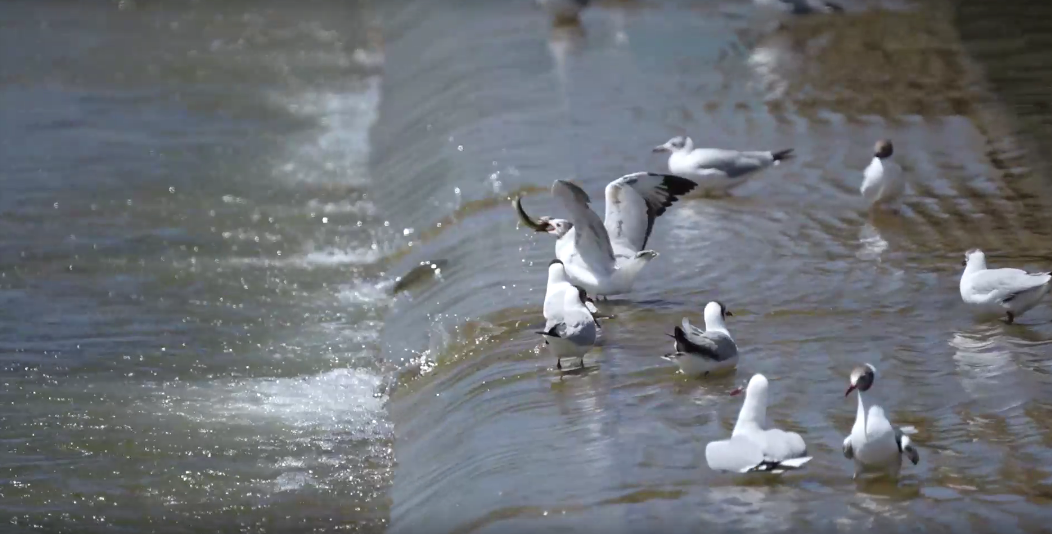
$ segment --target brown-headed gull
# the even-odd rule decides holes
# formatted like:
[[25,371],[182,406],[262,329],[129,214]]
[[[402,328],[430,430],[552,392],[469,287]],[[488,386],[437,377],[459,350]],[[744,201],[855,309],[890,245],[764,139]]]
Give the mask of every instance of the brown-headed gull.
[[870,163],[863,172],[863,181],[860,188],[860,192],[863,198],[872,206],[890,205],[900,197],[905,189],[905,180],[903,176],[901,167],[891,159],[893,152],[893,146],[891,140],[883,139],[876,142],[874,149],[874,156]]
[[845,457],[854,461],[854,478],[865,473],[883,473],[896,478],[901,468],[901,459],[904,454],[915,466],[921,458],[906,433],[913,433],[913,427],[894,428],[886,417],[883,409],[877,405],[870,406],[867,411],[862,394],[871,388],[875,379],[875,368],[869,363],[854,369],[850,376],[850,383],[844,397],[856,391],[858,399],[856,418],[850,434],[843,442],[843,452]]
[[[744,473],[755,472],[781,473],[793,469],[798,469],[812,459],[807,454],[806,444],[799,434],[776,429],[764,429],[768,396],[768,381],[762,374],[756,374],[751,377],[745,390],[745,399],[730,439],[707,443],[705,451],[707,464],[714,470]],[[740,393],[740,387],[731,394]]]
[[1016,318],[1035,306],[1052,288],[1052,275],[1048,272],[1029,273],[1020,269],[1010,268],[987,269],[985,254],[979,249],[971,249],[965,253],[965,259],[962,263],[965,267],[959,286],[961,296],[964,302],[979,311],[991,314],[1005,314],[1007,323],[1011,324]]
[[542,217],[534,222],[525,211],[519,198],[514,199],[513,204],[522,222],[536,231],[548,233],[558,238],[555,245],[556,257],[564,263],[569,281],[597,297],[611,296],[629,292],[638,274],[648,262],[659,255],[656,251],[644,249],[651,234],[656,219],[682,195],[697,187],[692,181],[676,176],[644,172],[639,172],[624,176],[609,183],[605,189],[606,205],[605,224],[590,207],[590,197],[578,186],[566,180],[555,180],[550,191],[570,214],[569,220]]
[[723,303],[716,301],[708,303],[704,310],[705,331],[693,326],[685,316],[682,321],[682,327],[676,326],[671,336],[674,340],[674,352],[661,357],[677,364],[683,374],[695,377],[704,376],[716,372],[732,369],[738,364],[738,351],[735,343],[727,329],[724,321],[726,316],[734,316]]
[[776,151],[741,151],[712,148],[695,148],[690,137],[677,136],[663,144],[653,148],[653,152],[670,152],[668,163],[669,172],[686,177],[698,184],[698,192],[706,194],[724,194],[746,182],[748,178],[760,171],[792,157],[793,148]]
[[549,265],[548,279],[543,309],[543,314],[546,320],[545,329],[539,333],[545,338],[545,345],[551,354],[557,358],[557,369],[562,369],[561,360],[565,358],[577,358],[582,367],[584,356],[595,343],[597,335],[597,324],[592,313],[587,307],[587,295],[585,290],[571,284],[567,279],[563,263],[555,258]]

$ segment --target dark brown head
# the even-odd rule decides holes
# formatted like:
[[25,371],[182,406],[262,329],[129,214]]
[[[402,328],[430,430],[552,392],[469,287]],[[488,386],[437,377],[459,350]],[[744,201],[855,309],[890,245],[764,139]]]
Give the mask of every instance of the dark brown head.
[[893,153],[893,147],[892,142],[888,139],[882,139],[877,141],[874,148],[874,156],[881,159],[890,157]]
[[872,385],[875,379],[875,368],[869,363],[855,368],[850,375],[850,385],[845,393],[845,397],[849,395],[852,391],[856,390],[863,392],[867,391]]
[[574,286],[577,288],[579,295],[580,300],[582,304],[584,304],[590,300],[585,289],[579,286]]

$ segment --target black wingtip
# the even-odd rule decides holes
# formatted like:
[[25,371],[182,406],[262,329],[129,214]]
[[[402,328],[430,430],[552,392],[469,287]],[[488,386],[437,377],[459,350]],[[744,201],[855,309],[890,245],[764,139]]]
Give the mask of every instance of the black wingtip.
[[786,149],[774,152],[772,154],[774,161],[780,161],[792,159],[794,156],[793,151],[794,151],[793,147],[788,149]]
[[[675,175],[665,174],[658,174],[663,180],[663,186],[668,192],[671,197],[675,197],[685,195],[697,187],[697,183],[689,179]],[[670,198],[670,203],[675,201],[677,198]]]
[[535,333],[545,336],[558,338],[560,337],[557,331],[558,325],[554,325],[547,331],[536,331]]

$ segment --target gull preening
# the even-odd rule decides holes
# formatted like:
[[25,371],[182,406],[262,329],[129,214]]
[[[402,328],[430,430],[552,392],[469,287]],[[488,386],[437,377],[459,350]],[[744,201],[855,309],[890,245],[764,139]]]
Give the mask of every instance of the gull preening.
[[863,198],[872,206],[890,205],[901,196],[905,189],[905,183],[901,167],[891,159],[893,152],[893,146],[891,140],[883,139],[876,142],[874,149],[874,156],[870,163],[863,172],[863,181],[860,188],[860,192]]
[[866,409],[862,394],[871,388],[875,379],[875,368],[868,363],[863,366],[855,368],[850,375],[850,383],[844,397],[856,391],[858,399],[856,418],[850,434],[843,442],[843,451],[845,457],[854,461],[854,478],[866,472],[882,472],[893,477],[897,477],[901,468],[901,460],[904,454],[915,466],[921,458],[905,432],[912,431],[912,427],[894,428],[886,417],[883,409],[877,405],[873,405]]
[[547,288],[543,308],[543,314],[546,320],[545,329],[539,333],[545,338],[545,345],[557,359],[556,369],[562,369],[561,360],[565,358],[577,358],[581,367],[585,355],[595,343],[597,335],[597,324],[592,313],[587,307],[587,295],[585,290],[571,284],[567,279],[563,263],[557,259],[549,263]]
[[656,251],[644,249],[651,234],[656,218],[663,214],[678,198],[697,187],[692,181],[676,176],[644,172],[639,172],[624,176],[609,183],[605,189],[606,205],[605,224],[590,207],[590,197],[578,186],[566,180],[555,180],[550,191],[569,213],[569,220],[542,217],[535,221],[525,212],[518,197],[512,202],[523,223],[538,232],[545,232],[557,237],[555,248],[557,258],[563,262],[569,281],[597,297],[606,297],[629,292],[638,274],[648,262],[659,255]]
[[589,0],[537,0],[538,4],[548,12],[552,19],[552,23],[557,26],[574,25],[579,24],[579,13],[589,4]]
[[1005,314],[1007,323],[1012,324],[1014,319],[1035,306],[1052,288],[1052,272],[1029,273],[1020,269],[1008,268],[988,269],[984,252],[977,248],[966,251],[963,263],[965,268],[960,280],[959,289],[963,301],[979,311],[997,315]]
[[735,343],[725,325],[725,317],[734,315],[720,301],[708,302],[704,310],[705,331],[693,326],[685,316],[682,321],[682,327],[676,326],[671,336],[675,340],[673,353],[662,356],[663,358],[676,363],[683,374],[695,377],[704,376],[714,372],[732,369],[738,364],[738,351]]
[[[745,399],[730,439],[708,443],[705,450],[707,464],[714,470],[744,473],[753,472],[781,473],[793,469],[798,469],[812,459],[807,454],[806,444],[799,434],[778,429],[765,430],[768,395],[768,380],[761,374],[756,374],[751,377],[745,390]],[[740,393],[742,388],[738,388],[732,394]]]
[[690,137],[677,136],[663,144],[653,148],[653,152],[670,152],[668,163],[669,172],[686,177],[698,183],[698,191],[707,194],[724,194],[744,183],[759,171],[791,158],[793,149],[774,151],[741,151],[711,148],[695,148]]

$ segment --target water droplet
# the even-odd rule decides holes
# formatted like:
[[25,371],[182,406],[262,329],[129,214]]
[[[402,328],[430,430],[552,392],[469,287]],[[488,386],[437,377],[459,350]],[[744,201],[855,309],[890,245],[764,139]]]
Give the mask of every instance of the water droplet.
[[323,224],[327,224],[328,222],[328,217],[322,217],[322,222]]
[[462,152],[464,149],[463,145],[458,145],[457,149]]

